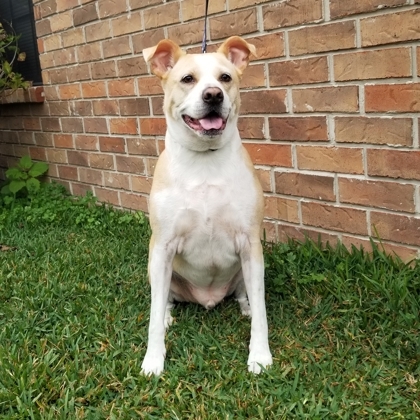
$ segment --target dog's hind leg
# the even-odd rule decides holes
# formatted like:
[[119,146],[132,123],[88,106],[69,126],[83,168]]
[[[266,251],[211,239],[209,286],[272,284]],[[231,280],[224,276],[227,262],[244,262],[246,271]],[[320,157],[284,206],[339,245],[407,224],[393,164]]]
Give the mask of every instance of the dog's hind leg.
[[164,323],[165,329],[169,329],[167,328],[172,325],[173,321],[173,318],[171,314],[171,310],[173,309],[174,305],[174,299],[171,291],[169,291],[168,301],[167,302],[165,310],[165,314]]
[[234,296],[237,301],[238,301],[241,311],[242,315],[251,317],[251,310],[248,299],[245,285],[242,273],[242,269],[236,276],[240,276],[238,283],[234,292]]

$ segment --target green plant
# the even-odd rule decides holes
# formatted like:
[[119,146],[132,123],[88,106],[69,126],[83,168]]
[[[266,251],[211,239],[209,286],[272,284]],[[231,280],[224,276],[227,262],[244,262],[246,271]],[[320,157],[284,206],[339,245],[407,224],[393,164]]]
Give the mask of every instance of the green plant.
[[18,42],[20,35],[16,35],[11,24],[10,24],[7,32],[4,26],[0,21],[0,94],[9,89],[14,90],[18,88],[23,88],[25,89],[29,87],[29,82],[23,80],[22,75],[14,71],[13,68],[15,61],[24,61],[26,58],[26,54],[19,51]]
[[41,162],[33,162],[29,156],[23,156],[20,160],[17,166],[9,169],[6,172],[6,177],[8,181],[1,190],[1,194],[3,197],[4,204],[10,204],[16,201],[17,195],[19,192],[24,196],[31,198],[33,196],[40,190],[41,184],[38,178],[43,175],[48,171],[48,164]]

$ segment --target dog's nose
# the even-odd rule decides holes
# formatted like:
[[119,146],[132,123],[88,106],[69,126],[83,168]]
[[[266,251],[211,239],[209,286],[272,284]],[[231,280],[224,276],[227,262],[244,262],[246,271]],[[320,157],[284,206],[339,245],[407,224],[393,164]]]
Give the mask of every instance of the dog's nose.
[[203,91],[202,98],[204,102],[211,105],[215,105],[219,104],[223,101],[224,97],[223,93],[221,89],[216,87],[209,87]]

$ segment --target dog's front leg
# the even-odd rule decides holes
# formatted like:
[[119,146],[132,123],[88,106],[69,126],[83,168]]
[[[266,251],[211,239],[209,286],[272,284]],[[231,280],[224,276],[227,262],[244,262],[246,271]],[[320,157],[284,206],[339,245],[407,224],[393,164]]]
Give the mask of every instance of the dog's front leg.
[[150,258],[149,272],[151,288],[151,301],[150,320],[148,336],[148,344],[146,354],[142,364],[142,373],[146,375],[156,374],[160,375],[164,368],[164,362],[166,351],[164,340],[165,336],[165,321],[172,271],[172,264],[176,248],[172,242],[163,246],[159,246],[155,244],[150,251],[149,260]]
[[265,368],[272,364],[272,356],[269,348],[268,337],[268,329],[265,303],[264,280],[264,265],[262,247],[258,238],[255,242],[250,242],[240,253],[243,275],[249,302],[251,311],[251,336],[249,349],[248,368],[249,371],[257,374],[261,372],[261,366]]

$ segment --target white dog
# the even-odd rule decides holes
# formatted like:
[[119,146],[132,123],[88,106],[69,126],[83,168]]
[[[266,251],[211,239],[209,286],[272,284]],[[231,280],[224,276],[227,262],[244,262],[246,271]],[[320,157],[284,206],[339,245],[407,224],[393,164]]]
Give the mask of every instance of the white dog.
[[164,370],[165,346],[165,330],[172,322],[171,311],[174,301],[185,301],[198,303],[210,310],[227,296],[234,294],[240,305],[242,313],[252,317],[248,370],[256,374],[273,363],[269,347],[264,291],[264,265],[260,234],[264,206],[262,190],[248,154],[242,145],[237,125],[240,104],[239,91],[240,77],[256,48],[237,36],[225,40],[216,53],[202,54],[186,54],[171,40],[161,40],[157,46],[143,50],[145,60],[150,63],[153,73],[161,79],[164,92],[164,111],[167,123],[165,148],[157,163],[150,198],[150,219],[152,234],[149,250],[149,278],[151,286],[151,308],[148,345],[142,368],[144,375],[159,374]]

